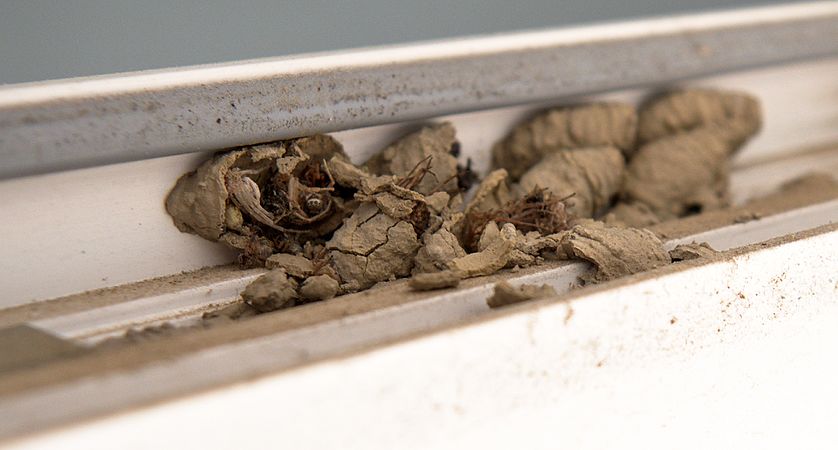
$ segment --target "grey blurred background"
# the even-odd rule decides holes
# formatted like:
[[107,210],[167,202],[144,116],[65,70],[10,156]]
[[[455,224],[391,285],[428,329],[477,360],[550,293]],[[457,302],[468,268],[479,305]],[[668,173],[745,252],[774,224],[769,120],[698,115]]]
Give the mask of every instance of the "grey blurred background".
[[0,0],[0,84],[219,62],[366,46],[618,20],[630,18],[790,2],[770,0],[417,0],[407,1],[369,0],[326,1],[312,0],[265,0],[243,1],[206,0]]

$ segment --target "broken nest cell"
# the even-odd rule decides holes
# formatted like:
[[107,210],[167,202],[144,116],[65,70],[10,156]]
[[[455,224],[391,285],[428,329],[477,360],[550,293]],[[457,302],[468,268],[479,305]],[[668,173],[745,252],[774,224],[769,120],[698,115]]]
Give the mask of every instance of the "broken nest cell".
[[[450,289],[466,278],[493,274],[500,270],[531,266],[549,259],[577,259],[591,262],[595,269],[586,281],[601,282],[651,269],[679,260],[709,255],[713,250],[702,246],[684,246],[667,253],[658,237],[642,227],[728,205],[729,157],[761,128],[760,102],[745,94],[702,89],[676,91],[657,96],[639,109],[623,103],[598,103],[553,109],[520,124],[492,148],[492,170],[472,189],[477,180],[469,161],[457,161],[462,149],[451,122],[427,125],[395,141],[361,165],[352,163],[334,137],[320,135],[238,148],[217,153],[192,172],[180,178],[166,200],[166,208],[179,229],[239,250],[241,265],[269,269],[242,292],[243,303],[221,315],[233,319],[316,301],[370,288],[378,283],[409,277],[412,290]],[[499,306],[554,293],[545,288],[514,288],[500,283],[489,305]]]

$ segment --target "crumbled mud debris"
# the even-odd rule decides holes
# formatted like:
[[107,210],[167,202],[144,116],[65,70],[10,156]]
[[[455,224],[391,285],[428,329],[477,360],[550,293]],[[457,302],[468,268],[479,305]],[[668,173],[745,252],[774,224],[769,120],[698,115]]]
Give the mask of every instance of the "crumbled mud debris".
[[125,339],[131,342],[140,342],[152,340],[161,337],[169,335],[175,332],[176,328],[171,322],[164,322],[161,324],[148,326],[140,328],[131,328],[125,332]]
[[689,244],[682,244],[677,246],[668,252],[673,262],[680,261],[691,260],[715,255],[718,252],[705,242],[697,243],[694,242]]
[[458,285],[461,279],[461,275],[455,271],[447,270],[431,273],[417,273],[412,276],[408,283],[411,289],[418,291],[423,291],[441,289],[455,287]]
[[761,215],[757,213],[748,211],[744,211],[733,219],[733,222],[738,224],[741,223],[745,223],[761,219]]
[[311,301],[317,301],[329,299],[335,297],[340,291],[339,283],[333,277],[326,275],[318,275],[305,279],[299,290],[300,295],[304,300]]
[[425,235],[423,239],[423,245],[417,253],[415,260],[414,274],[436,272],[447,270],[449,261],[465,256],[466,252],[461,246],[456,236],[448,230],[441,227],[438,231]]
[[[242,292],[242,301],[206,318],[226,321],[370,288],[377,283],[411,276],[410,288],[418,290],[453,287],[462,279],[535,265],[549,259],[584,259],[598,267],[590,282],[604,281],[667,264],[671,259],[656,236],[643,228],[687,215],[727,206],[729,157],[761,127],[759,102],[745,94],[704,90],[684,90],[659,96],[639,109],[620,103],[601,103],[554,109],[521,124],[492,149],[493,169],[469,195],[465,192],[478,180],[469,160],[459,162],[460,144],[450,122],[428,125],[396,141],[361,166],[352,163],[334,138],[320,135],[218,152],[195,171],[181,177],[165,201],[178,229],[239,249],[241,266],[271,269]],[[674,249],[672,259],[687,258],[705,251],[704,247]],[[516,291],[492,301],[500,306],[533,293]]]
[[510,191],[508,180],[508,172],[504,169],[499,169],[491,172],[482,180],[472,198],[468,203],[464,211],[466,215],[473,213],[499,209],[514,200],[513,194]]
[[205,313],[202,315],[202,319],[206,321],[221,320],[236,320],[257,315],[258,311],[252,306],[242,301],[234,303],[221,309]]
[[281,269],[289,275],[299,278],[303,278],[312,274],[314,270],[314,266],[310,260],[302,256],[279,253],[280,254],[275,254],[267,258],[265,266],[269,269]]
[[260,312],[267,312],[291,306],[293,306],[295,301],[298,297],[297,290],[298,285],[296,281],[288,277],[285,271],[278,269],[274,269],[256,279],[244,289],[241,295],[245,302]]
[[517,239],[517,231],[514,225],[507,223],[500,230],[495,238],[481,250],[452,260],[449,264],[449,268],[461,274],[463,278],[467,278],[488,275],[498,271],[506,266],[515,247],[515,242]]
[[462,240],[467,250],[474,251],[486,227],[490,222],[494,222],[498,225],[511,224],[515,226],[517,230],[524,232],[536,231],[542,235],[547,235],[568,229],[572,216],[568,211],[568,201],[573,194],[565,197],[560,197],[545,189],[537,187],[521,198],[510,201],[499,208],[482,211],[473,209],[466,214],[464,220]]
[[608,227],[600,222],[590,222],[587,224],[574,226],[561,242],[566,252],[571,257],[588,261],[596,265],[596,272],[591,276],[586,277],[583,281],[596,283],[610,280],[660,267],[670,263],[671,259],[659,238],[652,232],[644,229]]
[[365,168],[371,173],[378,175],[392,175],[405,177],[423,161],[429,160],[428,172],[413,190],[421,194],[430,194],[441,190],[452,194],[459,191],[458,180],[458,170],[456,157],[451,154],[453,148],[460,146],[456,139],[454,127],[448,122],[427,126],[418,131],[400,139],[373,157],[365,164]]
[[524,284],[515,287],[505,281],[501,281],[495,284],[493,295],[487,298],[487,305],[491,308],[497,308],[536,299],[553,297],[559,295],[553,287],[545,284],[540,286]]
[[409,275],[413,266],[413,260],[420,247],[418,236],[412,224],[407,221],[395,218],[384,213],[374,204],[366,203],[361,206],[344,224],[326,244],[331,253],[332,260],[346,291],[356,291],[370,287],[378,282]]
[[617,147],[628,156],[633,152],[636,138],[637,114],[631,105],[616,103],[602,103],[555,109],[538,116],[518,126],[504,139],[492,148],[493,167],[506,169],[513,180],[517,180],[528,170],[548,154],[568,149],[607,146]]

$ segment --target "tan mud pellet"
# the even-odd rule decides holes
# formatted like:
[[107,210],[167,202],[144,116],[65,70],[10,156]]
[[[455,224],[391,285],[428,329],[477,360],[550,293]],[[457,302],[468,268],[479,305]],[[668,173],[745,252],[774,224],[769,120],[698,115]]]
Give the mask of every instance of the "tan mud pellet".
[[420,273],[414,274],[408,282],[409,287],[416,291],[423,291],[441,289],[455,287],[460,284],[461,276],[454,271],[448,270],[443,271],[432,273]]
[[310,260],[302,256],[287,254],[275,254],[267,258],[265,265],[268,269],[282,269],[289,275],[298,278],[304,278],[310,275],[313,271],[313,265]]
[[285,272],[279,269],[270,271],[256,279],[245,288],[241,295],[243,300],[261,312],[268,312],[292,306],[297,298],[297,284],[293,279],[289,278]]
[[299,289],[299,293],[302,298],[306,300],[317,301],[326,300],[335,297],[340,291],[338,282],[333,278],[327,275],[318,275],[307,278],[302,284]]
[[731,144],[730,151],[734,151],[746,140],[761,128],[761,107],[758,99],[743,93],[701,89],[690,89],[670,93],[660,96],[641,108],[639,115],[638,135],[641,144],[675,134],[704,127],[714,127],[723,130]]
[[565,238],[562,243],[567,254],[573,257],[591,262],[596,266],[596,271],[593,276],[585,277],[586,281],[593,282],[600,282],[610,280],[656,268],[671,263],[670,255],[663,249],[663,244],[657,236],[649,230],[642,229],[615,227],[607,227],[601,223],[594,222],[586,225],[576,225]]
[[497,169],[502,168],[507,170],[512,180],[516,180],[546,155],[565,149],[606,146],[616,147],[626,155],[631,155],[635,146],[637,115],[633,106],[619,103],[600,103],[555,109],[542,114],[518,126],[505,138],[492,148],[493,168]]
[[495,284],[493,295],[487,298],[487,305],[491,308],[497,308],[536,299],[553,297],[559,295],[553,287],[545,284],[540,286],[524,284],[517,287],[513,286],[506,281],[501,281]]
[[722,136],[710,129],[705,128],[656,140],[641,147],[627,167],[623,192],[624,201],[645,204],[661,221],[682,216],[689,212],[700,212],[725,206],[727,189],[729,144]]
[[456,133],[454,127],[448,122],[427,126],[398,140],[371,158],[364,166],[369,172],[379,175],[390,175],[405,176],[426,158],[431,156],[430,167],[428,172],[413,190],[422,194],[432,194],[434,190],[442,190],[452,194],[458,192],[457,177],[457,160],[450,152],[456,141]]
[[548,189],[556,196],[561,198],[573,195],[570,201],[569,212],[581,217],[592,217],[609,205],[610,201],[618,192],[622,185],[625,169],[625,163],[620,151],[613,147],[597,147],[557,152],[546,156],[523,175],[517,189],[519,193],[529,192],[538,187]]

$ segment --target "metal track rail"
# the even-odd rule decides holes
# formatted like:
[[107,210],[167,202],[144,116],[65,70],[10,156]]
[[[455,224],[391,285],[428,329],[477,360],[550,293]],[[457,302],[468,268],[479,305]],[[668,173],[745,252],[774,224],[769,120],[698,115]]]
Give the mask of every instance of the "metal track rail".
[[432,43],[376,48],[336,54],[322,54],[228,64],[0,87],[0,178],[69,169],[222,148],[322,132],[328,132],[630,87],[656,85],[693,77],[838,53],[838,3],[816,2],[573,28],[491,36]]

